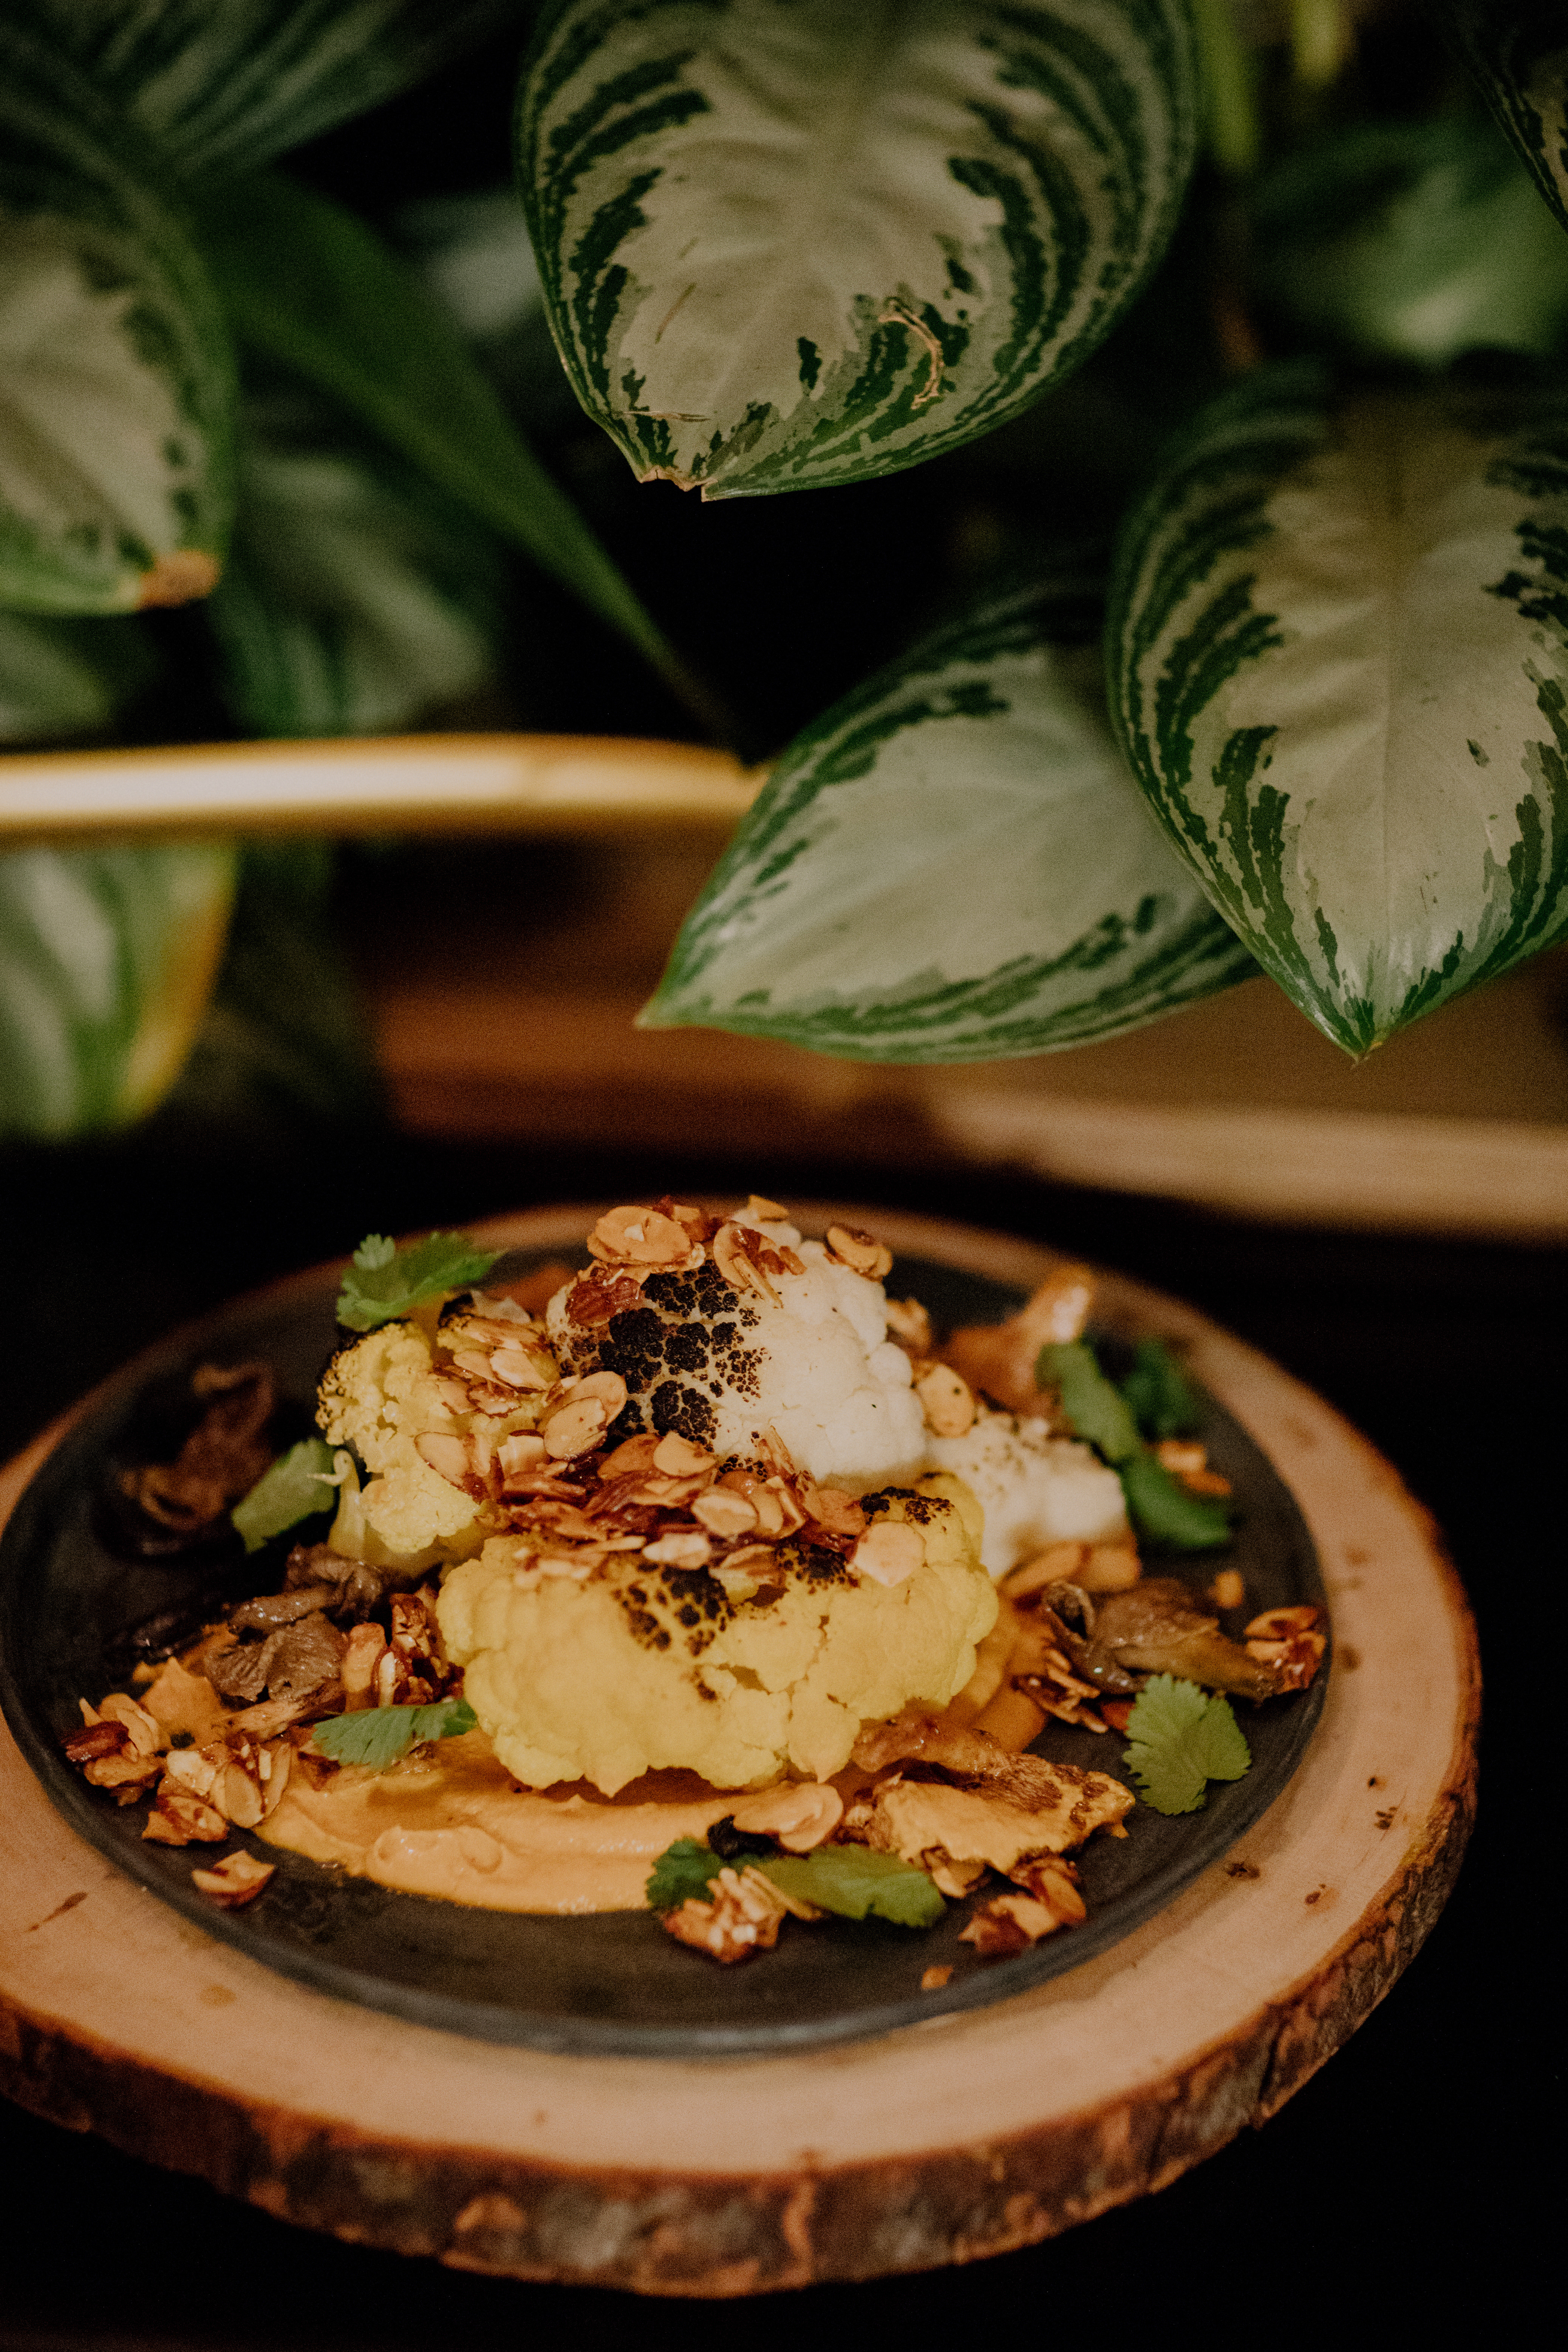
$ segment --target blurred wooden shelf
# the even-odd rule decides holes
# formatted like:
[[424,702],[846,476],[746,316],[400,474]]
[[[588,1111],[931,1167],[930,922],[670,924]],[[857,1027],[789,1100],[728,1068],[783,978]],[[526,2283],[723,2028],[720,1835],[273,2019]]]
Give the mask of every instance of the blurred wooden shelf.
[[1071,1053],[971,1067],[910,1069],[830,1060],[781,1045],[710,1031],[640,1032],[632,1025],[711,859],[710,843],[620,843],[541,868],[520,849],[433,875],[424,904],[381,908],[357,926],[358,954],[384,1067],[400,1123],[424,1135],[736,1152],[880,1167],[1016,1166],[1063,1182],[1184,1199],[1231,1213],[1331,1226],[1560,1242],[1568,1238],[1568,952],[1559,951],[1418,1024],[1357,1069],[1312,1029],[1270,983],[1259,980],[1124,1038]]

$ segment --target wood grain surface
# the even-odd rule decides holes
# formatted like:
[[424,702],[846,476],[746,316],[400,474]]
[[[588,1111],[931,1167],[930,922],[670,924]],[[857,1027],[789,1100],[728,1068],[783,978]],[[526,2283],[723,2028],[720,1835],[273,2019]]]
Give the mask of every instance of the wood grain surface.
[[[55,1813],[7,1738],[0,1753],[0,2086],[31,2108],[312,2228],[478,2270],[676,2294],[738,2294],[963,2262],[1037,2241],[1163,2184],[1279,2107],[1351,2034],[1421,1945],[1454,1881],[1473,1813],[1479,1681],[1469,1612],[1429,1522],[1386,1464],[1323,1402],[1257,1353],[1160,1294],[1107,1276],[1100,1307],[1107,1324],[1181,1342],[1195,1374],[1248,1428],[1292,1489],[1320,1549],[1333,1611],[1336,1658],[1322,1721],[1297,1778],[1262,1821],[1164,1912],[1106,1954],[1019,1999],[873,2041],[784,2057],[693,2063],[563,2057],[464,2041],[338,2002],[275,1976],[167,1910],[79,1840]],[[1029,1244],[920,1219],[857,1213],[899,1248],[1026,1286],[1050,1261]],[[548,1248],[581,1236],[584,1211],[504,1219],[483,1230],[490,1242]],[[8,1512],[58,1429],[3,1475],[0,1512]]]

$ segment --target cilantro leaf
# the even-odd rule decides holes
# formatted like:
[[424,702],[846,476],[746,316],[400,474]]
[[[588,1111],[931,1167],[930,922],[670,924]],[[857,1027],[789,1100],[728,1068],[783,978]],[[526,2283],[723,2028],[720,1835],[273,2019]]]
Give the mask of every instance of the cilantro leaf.
[[1138,1344],[1131,1370],[1120,1389],[1145,1438],[1156,1440],[1190,1433],[1197,1425],[1200,1418],[1199,1401],[1174,1356],[1156,1339],[1145,1339]]
[[409,1313],[414,1307],[435,1297],[468,1288],[487,1276],[500,1252],[479,1250],[466,1234],[435,1233],[400,1251],[388,1236],[372,1234],[363,1241],[343,1277],[336,1309],[339,1323],[349,1329],[363,1333]]
[[1151,1678],[1133,1705],[1127,1726],[1131,1742],[1122,1758],[1140,1784],[1144,1801],[1161,1814],[1174,1815],[1201,1809],[1206,1801],[1206,1781],[1238,1780],[1249,1768],[1252,1756],[1226,1698],[1208,1696],[1197,1685],[1163,1674]]
[[1215,1498],[1192,1494],[1152,1454],[1142,1452],[1118,1465],[1129,1513],[1140,1536],[1188,1551],[1226,1544],[1232,1535],[1229,1516],[1223,1504]]
[[675,1842],[658,1856],[646,1887],[646,1899],[650,1908],[660,1912],[677,1908],[688,1899],[708,1900],[710,1883],[726,1865],[722,1858],[705,1845],[688,1838]]
[[476,1728],[478,1717],[466,1701],[458,1697],[420,1706],[375,1707],[328,1718],[315,1726],[312,1737],[315,1748],[340,1764],[361,1765],[384,1771],[420,1741],[459,1736]]
[[896,1855],[857,1845],[824,1845],[803,1856],[779,1856],[757,1860],[752,1865],[791,1896],[857,1921],[873,1916],[909,1927],[929,1927],[943,1916],[946,1907],[942,1896],[928,1874]]
[[1058,1387],[1062,1407],[1079,1436],[1096,1446],[1108,1462],[1117,1466],[1141,1451],[1141,1440],[1126,1400],[1100,1370],[1092,1349],[1086,1342],[1049,1343],[1041,1349],[1037,1361],[1036,1379],[1040,1388]]
[[336,1507],[336,1490],[323,1480],[333,1468],[332,1450],[318,1437],[301,1441],[275,1461],[230,1512],[231,1521],[244,1540],[247,1553],[304,1519]]

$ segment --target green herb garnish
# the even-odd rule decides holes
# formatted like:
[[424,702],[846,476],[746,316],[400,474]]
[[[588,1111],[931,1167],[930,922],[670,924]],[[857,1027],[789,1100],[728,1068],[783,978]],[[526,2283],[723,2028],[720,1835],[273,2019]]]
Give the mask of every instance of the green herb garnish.
[[[873,1916],[910,1927],[930,1927],[945,1913],[944,1900],[928,1874],[895,1855],[853,1845],[819,1847],[806,1856],[742,1856],[730,1867],[756,1869],[788,1895],[857,1921]],[[675,1842],[660,1855],[647,1884],[647,1900],[652,1910],[669,1911],[689,1899],[710,1900],[712,1882],[727,1864],[707,1845],[687,1839]]]
[[1250,1768],[1251,1754],[1227,1698],[1207,1695],[1196,1684],[1161,1674],[1148,1681],[1131,1709],[1127,1727],[1131,1742],[1122,1758],[1140,1785],[1144,1802],[1162,1814],[1175,1815],[1201,1809],[1205,1804],[1207,1780],[1237,1780]]
[[363,1766],[384,1771],[418,1742],[459,1736],[476,1728],[478,1718],[465,1699],[451,1698],[420,1706],[374,1707],[327,1718],[314,1727],[311,1742],[317,1750],[340,1764]]
[[273,1463],[229,1514],[249,1553],[307,1517],[336,1507],[336,1490],[326,1481],[333,1467],[333,1451],[318,1437],[300,1441]]
[[[1142,1441],[1128,1398],[1106,1377],[1088,1342],[1047,1343],[1037,1359],[1036,1380],[1040,1388],[1057,1387],[1064,1411],[1079,1435],[1093,1444],[1120,1475],[1129,1514],[1140,1537],[1184,1549],[1209,1549],[1230,1540],[1230,1515],[1214,1499],[1194,1496],[1167,1472]],[[1173,1363],[1170,1368],[1190,1402],[1191,1394]]]
[[1191,1433],[1198,1427],[1202,1413],[1199,1400],[1175,1358],[1159,1339],[1146,1339],[1138,1343],[1131,1372],[1121,1384],[1121,1391],[1145,1438],[1157,1440]]
[[468,1288],[487,1276],[500,1252],[479,1250],[466,1234],[436,1233],[401,1251],[388,1236],[371,1234],[360,1244],[344,1276],[336,1310],[339,1323],[349,1329],[363,1333],[409,1313],[416,1306],[441,1295]]
[[759,1860],[752,1865],[787,1895],[856,1921],[873,1916],[907,1927],[929,1927],[943,1916],[946,1907],[942,1895],[927,1874],[896,1855],[857,1845],[823,1845],[804,1856],[777,1856]]
[[674,1842],[658,1856],[646,1887],[646,1899],[650,1908],[661,1912],[677,1908],[688,1899],[707,1900],[710,1883],[726,1865],[722,1858],[706,1845],[688,1838]]
[[1102,1372],[1091,1347],[1084,1341],[1046,1344],[1037,1360],[1036,1380],[1040,1388],[1056,1387],[1059,1391],[1063,1409],[1079,1437],[1095,1445],[1108,1462],[1117,1466],[1141,1451],[1142,1443],[1132,1414],[1121,1393]]
[[1151,1454],[1142,1452],[1118,1466],[1129,1511],[1141,1536],[1182,1549],[1204,1549],[1227,1543],[1231,1534],[1230,1518],[1222,1502],[1213,1497],[1194,1495]]

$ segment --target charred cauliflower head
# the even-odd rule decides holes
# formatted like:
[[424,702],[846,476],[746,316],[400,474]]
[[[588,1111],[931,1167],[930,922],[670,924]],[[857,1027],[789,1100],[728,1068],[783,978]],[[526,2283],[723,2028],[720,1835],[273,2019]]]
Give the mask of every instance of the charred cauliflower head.
[[772,1546],[762,1581],[745,1594],[739,1570],[726,1578],[668,1557],[679,1539],[615,1556],[588,1575],[526,1534],[496,1538],[447,1577],[437,1611],[448,1654],[466,1668],[465,1692],[502,1762],[527,1787],[585,1780],[610,1795],[651,1769],[689,1768],[720,1789],[768,1784],[788,1770],[821,1780],[845,1766],[862,1723],[886,1719],[912,1699],[941,1706],[971,1678],[977,1644],[995,1621],[996,1595],[979,1560],[980,1514],[962,1482],[941,1474],[863,1500],[864,1530],[849,1549],[815,1540],[809,1528]]

